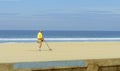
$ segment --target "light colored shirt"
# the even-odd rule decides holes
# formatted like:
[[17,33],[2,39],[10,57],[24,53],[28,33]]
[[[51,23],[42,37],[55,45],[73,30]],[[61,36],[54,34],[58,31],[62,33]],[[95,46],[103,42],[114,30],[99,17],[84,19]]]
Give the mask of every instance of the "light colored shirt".
[[38,39],[43,38],[42,33],[40,31],[37,36]]

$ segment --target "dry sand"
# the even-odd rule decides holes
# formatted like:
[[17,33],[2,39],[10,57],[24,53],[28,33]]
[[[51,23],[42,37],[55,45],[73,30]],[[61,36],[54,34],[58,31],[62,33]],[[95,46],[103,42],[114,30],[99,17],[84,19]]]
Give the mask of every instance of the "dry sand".
[[76,60],[93,59],[98,59],[115,58],[120,58],[120,42],[50,42],[48,43],[50,47],[51,48],[54,50],[50,51],[48,49],[44,42],[42,48],[42,51],[38,51],[38,44],[36,43],[1,43],[0,46],[0,63],[4,63],[21,62],[30,62],[35,61],[33,62],[40,61],[57,61],[61,60],[59,61],[68,60]]

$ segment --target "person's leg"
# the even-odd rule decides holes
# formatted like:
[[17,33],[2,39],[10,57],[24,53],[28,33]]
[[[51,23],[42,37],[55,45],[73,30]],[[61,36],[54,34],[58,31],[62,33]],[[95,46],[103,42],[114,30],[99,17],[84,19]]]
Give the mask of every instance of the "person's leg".
[[41,50],[42,45],[42,41],[39,41],[39,50]]

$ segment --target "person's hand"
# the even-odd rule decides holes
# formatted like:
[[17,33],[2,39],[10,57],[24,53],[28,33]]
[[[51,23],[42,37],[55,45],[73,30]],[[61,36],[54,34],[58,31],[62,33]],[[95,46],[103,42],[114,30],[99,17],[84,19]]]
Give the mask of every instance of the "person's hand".
[[42,41],[44,41],[44,38],[42,38]]

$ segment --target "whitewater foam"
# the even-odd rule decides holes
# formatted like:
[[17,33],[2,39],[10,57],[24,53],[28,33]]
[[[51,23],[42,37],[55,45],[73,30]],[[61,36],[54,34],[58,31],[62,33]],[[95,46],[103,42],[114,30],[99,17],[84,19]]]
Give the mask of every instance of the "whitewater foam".
[[[120,38],[45,38],[46,41],[120,41]],[[10,41],[8,42],[13,41],[17,41],[15,42],[19,41],[17,42],[22,41],[27,41],[28,42],[33,41],[37,41],[37,39],[35,38],[0,38],[1,43],[3,41]]]

